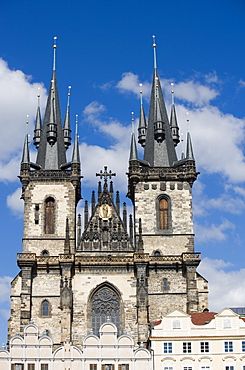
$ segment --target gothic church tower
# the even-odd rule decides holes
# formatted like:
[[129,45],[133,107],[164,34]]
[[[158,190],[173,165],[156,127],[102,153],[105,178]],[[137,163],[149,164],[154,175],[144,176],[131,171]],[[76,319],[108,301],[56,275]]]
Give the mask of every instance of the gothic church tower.
[[201,255],[194,252],[191,187],[197,176],[190,136],[188,133],[186,157],[178,160],[175,150],[179,137],[175,108],[173,104],[169,123],[156,66],[156,54],[149,115],[147,124],[142,103],[140,112],[139,141],[144,148],[144,160],[139,159],[134,134],[132,134],[128,176],[128,196],[132,201],[135,214],[128,219],[125,202],[121,210],[119,193],[114,191],[111,179],[115,174],[105,168],[97,174],[100,178],[97,194],[93,190],[90,211],[87,200],[84,206],[84,222],[81,226],[81,217],[76,215],[77,204],[81,197],[81,181],[78,137],[76,133],[71,162],[66,161],[66,151],[71,142],[69,95],[65,120],[62,125],[56,76],[56,45],[54,45],[54,64],[49,94],[43,121],[38,107],[33,141],[37,149],[36,164],[30,161],[27,135],[25,140],[20,172],[24,205],[24,229],[22,253],[17,254],[20,271],[12,283],[11,300],[11,315],[9,321],[9,339],[18,332],[23,335],[24,326],[33,321],[39,328],[40,332],[48,332],[55,346],[68,340],[79,346],[88,333],[98,336],[101,325],[108,320],[115,324],[119,335],[127,333],[138,343],[147,344],[151,322],[159,319],[161,315],[176,309],[189,313],[202,310],[207,307],[207,282],[196,271]]
[[[139,126],[138,131],[138,140],[144,149],[144,161],[138,158],[134,134],[132,136],[128,176],[128,195],[134,206],[136,241],[140,239],[142,247],[138,252],[145,267],[144,274],[148,300],[148,313],[150,322],[175,309],[190,313],[200,311],[208,307],[207,292],[207,281],[195,271],[200,261],[200,254],[194,252],[194,241],[192,207],[192,186],[197,176],[190,134],[187,134],[187,142],[186,155],[182,155],[182,159],[178,161],[175,149],[180,140],[174,101],[171,108],[171,116],[169,121],[158,75],[156,59],[156,45],[154,40],[153,46],[154,50],[154,69],[149,112],[147,124],[141,99]],[[140,310],[145,311],[144,304]]]

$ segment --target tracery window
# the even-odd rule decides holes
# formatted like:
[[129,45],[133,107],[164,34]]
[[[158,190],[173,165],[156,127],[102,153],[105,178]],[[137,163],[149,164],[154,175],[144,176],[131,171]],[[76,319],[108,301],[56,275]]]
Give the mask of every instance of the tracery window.
[[41,315],[45,317],[51,316],[50,315],[50,306],[48,301],[46,300],[44,300],[41,305]]
[[55,216],[55,201],[52,197],[48,197],[45,202],[45,234],[54,234]]
[[159,201],[159,229],[164,230],[170,229],[169,228],[169,201],[165,198],[161,198]]
[[118,294],[111,288],[107,286],[103,286],[93,294],[91,301],[91,309],[92,325],[93,333],[98,336],[99,332],[100,326],[108,320],[114,323],[117,327],[119,334],[120,332],[120,300]]

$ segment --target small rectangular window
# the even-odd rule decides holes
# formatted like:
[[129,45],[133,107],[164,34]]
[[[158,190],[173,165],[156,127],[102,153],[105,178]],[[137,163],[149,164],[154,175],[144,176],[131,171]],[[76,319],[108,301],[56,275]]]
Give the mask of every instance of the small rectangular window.
[[90,365],[90,370],[97,370],[97,364],[90,364],[89,367]]
[[174,320],[173,323],[173,329],[181,329],[181,325],[180,320]]
[[226,365],[225,370],[234,370],[234,366],[227,366]]
[[164,367],[163,370],[173,370],[173,367],[171,366],[169,367]]
[[[245,341],[242,341],[242,352],[245,352]],[[244,368],[244,370],[245,370],[245,369]]]
[[119,364],[118,366],[118,370],[129,370],[129,364]]
[[41,364],[41,370],[49,370],[48,365],[49,364]]
[[11,364],[11,370],[24,370],[24,364]]
[[209,342],[200,342],[200,345],[201,353],[205,353],[209,352]]
[[223,329],[227,329],[231,328],[231,320],[229,319],[224,319],[223,322]]
[[224,351],[227,352],[233,352],[233,342],[231,341],[227,341],[225,342],[224,343]]
[[172,343],[170,342],[167,342],[163,343],[163,353],[172,353]]
[[35,370],[35,364],[28,364],[27,367],[28,370]]
[[191,342],[183,342],[183,353],[191,353]]
[[192,367],[188,366],[186,368],[186,366],[182,369],[185,370],[192,370]]

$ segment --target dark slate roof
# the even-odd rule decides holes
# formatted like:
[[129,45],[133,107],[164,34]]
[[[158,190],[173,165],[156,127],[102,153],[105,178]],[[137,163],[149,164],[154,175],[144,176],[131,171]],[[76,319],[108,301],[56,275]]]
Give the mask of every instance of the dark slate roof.
[[[56,170],[60,169],[60,166],[66,163],[66,158],[64,140],[63,134],[59,100],[57,83],[56,76],[56,72],[57,71],[53,70],[52,78],[45,112],[43,128],[41,133],[40,144],[38,149],[38,153],[36,163],[40,165],[42,169],[49,170]],[[47,133],[48,125],[51,121],[54,113],[54,119],[57,126],[57,141],[52,146],[48,143],[47,138]]]
[[[173,162],[177,161],[177,158],[173,141],[167,113],[160,82],[158,75],[157,69],[155,67],[154,72],[152,86],[149,113],[146,140],[144,154],[144,160],[149,161],[150,166],[157,167],[169,167],[173,165]],[[154,137],[154,122],[156,118],[156,110],[157,106],[159,108],[161,117],[161,120],[164,124],[165,135],[165,139],[160,143],[157,142]],[[158,101],[159,104],[157,104],[157,99]]]

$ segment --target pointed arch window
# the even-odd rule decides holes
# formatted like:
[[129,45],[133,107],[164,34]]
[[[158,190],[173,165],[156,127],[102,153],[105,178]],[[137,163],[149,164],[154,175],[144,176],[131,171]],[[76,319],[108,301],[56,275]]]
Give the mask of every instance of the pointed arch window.
[[169,227],[169,203],[167,199],[165,198],[161,198],[159,202],[159,228],[163,230],[167,230]]
[[99,333],[100,326],[108,320],[114,323],[118,329],[118,333],[120,333],[120,298],[113,288],[107,286],[103,286],[95,292],[91,298],[91,309],[92,327],[94,335],[98,335]]
[[41,305],[41,316],[46,317],[50,316],[50,305],[48,301],[46,300],[44,300]]
[[50,197],[48,197],[45,202],[45,234],[54,234],[55,228],[55,202],[54,198]]

